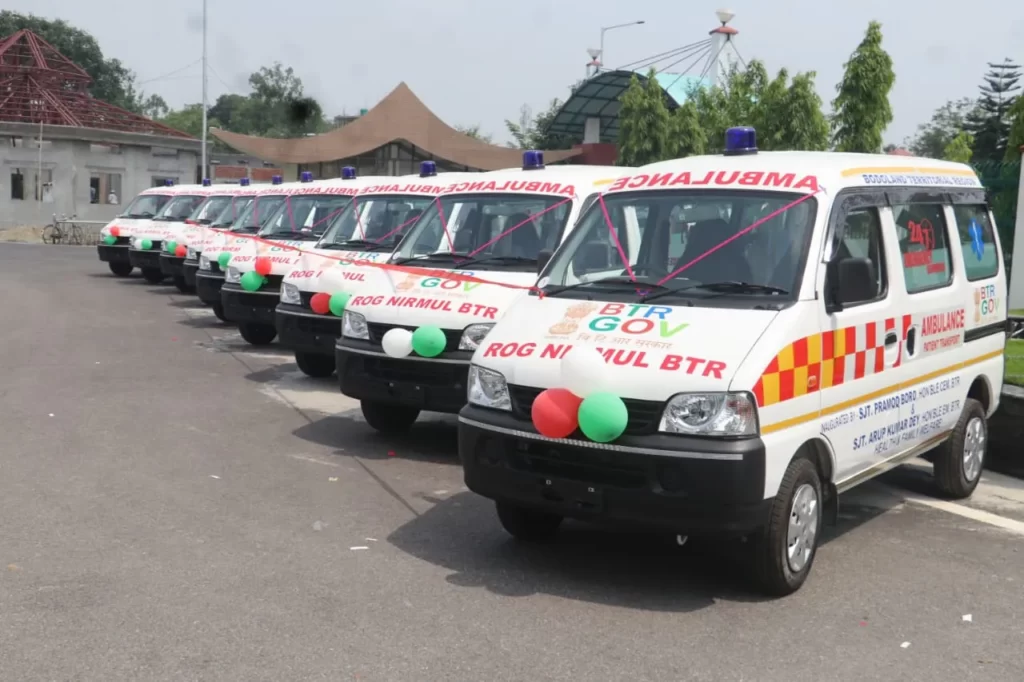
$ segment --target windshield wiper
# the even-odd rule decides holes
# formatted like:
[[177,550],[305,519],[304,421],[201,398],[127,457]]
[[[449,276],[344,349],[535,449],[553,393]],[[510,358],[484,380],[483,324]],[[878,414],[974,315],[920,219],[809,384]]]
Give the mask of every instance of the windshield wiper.
[[396,260],[393,264],[398,265],[414,261],[433,260],[439,260],[443,259],[447,261],[453,261],[455,258],[460,256],[460,254],[454,254],[450,252],[435,252],[433,253],[407,257]]
[[283,233],[271,233],[260,236],[266,239],[272,240],[276,239],[286,241],[319,241],[320,237],[312,233],[294,232],[285,232]]
[[483,256],[466,260],[459,263],[454,266],[456,269],[475,264],[491,261],[498,261],[509,264],[518,263],[524,263],[537,264],[537,258],[532,258],[524,256],[506,255],[492,255],[490,256]]
[[379,242],[371,240],[361,239],[352,239],[341,242],[333,242],[329,244],[324,244],[319,248],[345,250],[356,250],[371,251],[387,249],[393,249],[395,244],[387,242]]
[[722,293],[739,292],[756,293],[765,293],[785,295],[790,293],[786,290],[771,286],[739,281],[722,281],[705,283],[692,282],[679,287],[665,289],[648,295],[642,298],[640,302],[646,302],[661,297],[693,289],[703,289]]
[[239,234],[256,234],[260,230],[260,226],[256,225],[250,225],[246,226],[240,227],[232,231]]
[[610,277],[602,279],[583,281],[568,285],[561,286],[544,292],[546,296],[556,295],[580,287],[590,285],[601,285],[605,284],[618,285],[626,285],[637,290],[645,291],[650,288],[667,289],[664,285],[633,280],[628,277]]
[[145,213],[133,214],[127,214],[121,217],[133,219],[149,219],[153,218],[154,214],[149,212],[143,212]]

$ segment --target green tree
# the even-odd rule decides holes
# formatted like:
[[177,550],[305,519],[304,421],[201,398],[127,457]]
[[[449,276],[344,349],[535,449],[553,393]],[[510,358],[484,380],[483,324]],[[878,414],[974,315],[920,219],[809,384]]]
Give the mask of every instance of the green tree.
[[635,74],[631,78],[629,86],[620,99],[618,164],[625,166],[639,166],[673,157],[677,148],[672,139],[673,126],[664,91],[654,77],[655,72],[652,68],[643,84]]
[[671,156],[677,158],[706,154],[708,143],[706,132],[701,124],[698,110],[694,102],[687,100],[671,116],[671,142],[675,144],[675,149]]
[[969,163],[972,156],[973,137],[967,131],[961,131],[947,144],[943,151],[943,159],[961,163]]
[[[158,121],[163,124],[189,134],[197,138],[202,137],[202,116],[203,112],[202,103],[189,104],[178,110],[171,111]],[[209,127],[222,127],[219,121],[209,117],[208,113],[207,123]]]
[[513,140],[512,146],[522,149],[557,150],[570,149],[574,146],[582,143],[582,137],[550,132],[549,127],[565,102],[555,97],[549,103],[546,109],[535,116],[530,106],[524,104],[521,109],[519,118],[517,122],[505,120],[506,127]]
[[208,116],[221,122],[225,129],[244,134],[249,134],[253,132],[247,127],[249,123],[242,114],[248,102],[246,95],[232,94],[221,94],[208,111]]
[[1001,161],[1006,155],[1008,139],[1012,122],[1010,112],[1014,105],[1020,91],[1021,67],[1007,58],[1001,63],[988,63],[989,70],[984,76],[977,108],[968,119],[966,128],[974,137],[974,158],[979,161]]
[[946,147],[965,129],[967,119],[977,106],[977,102],[970,98],[962,98],[958,100],[949,101],[934,111],[929,122],[918,126],[916,134],[905,143],[907,148],[917,156],[931,158],[943,158]]
[[837,97],[833,100],[832,141],[836,151],[876,153],[882,149],[884,131],[893,118],[889,95],[895,81],[892,59],[882,47],[881,23],[871,21],[864,38],[844,66],[844,75],[837,87]]
[[118,60],[105,58],[98,43],[92,35],[61,20],[50,20],[30,14],[26,15],[4,9],[0,14],[0,36],[6,36],[23,29],[29,29],[50,44],[67,58],[86,71],[93,80],[90,86],[90,93],[96,98],[108,103],[138,112],[141,104],[134,87],[134,74]]
[[1024,147],[1024,97],[1018,97],[1009,113],[1010,127],[1008,135],[1008,141],[1004,157],[1005,162],[1019,162],[1021,159],[1021,148]]
[[305,95],[302,82],[291,67],[284,68],[278,61],[271,66],[261,68],[249,76],[251,91],[244,103],[233,102],[238,106],[231,110],[232,130],[247,129],[248,133],[270,137],[291,137],[320,132],[328,128],[321,106],[316,100]]
[[154,94],[150,94],[141,104],[140,109],[140,113],[154,120],[163,118],[170,112],[170,108],[164,99],[160,95]]
[[456,125],[452,127],[457,131],[467,136],[488,144],[492,144],[492,137],[481,133],[479,125],[469,126]]

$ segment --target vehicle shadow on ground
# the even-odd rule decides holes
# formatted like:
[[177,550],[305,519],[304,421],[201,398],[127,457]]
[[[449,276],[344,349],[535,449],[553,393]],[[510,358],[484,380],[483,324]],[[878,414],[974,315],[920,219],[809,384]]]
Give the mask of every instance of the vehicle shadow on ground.
[[[771,600],[756,591],[751,570],[751,545],[738,539],[690,538],[681,548],[672,534],[599,527],[568,520],[554,541],[541,546],[516,541],[501,529],[491,502],[466,491],[436,502],[434,507],[397,529],[386,539],[400,551],[453,572],[445,578],[451,584],[468,588],[481,588],[503,596],[524,597],[539,594],[633,609],[687,613],[711,606],[717,601],[755,602]],[[838,525],[825,528],[821,547],[878,518],[901,501],[880,497],[854,500],[842,506]]]
[[[238,332],[236,327],[230,323],[221,323],[213,317],[218,324],[200,325],[195,326],[209,326],[224,334],[212,337],[210,341],[197,341],[196,346],[215,352],[236,354],[243,358],[247,355],[275,356],[284,359],[293,358],[293,352],[289,349],[275,343],[264,346],[255,346],[245,341]],[[245,377],[248,378],[269,370],[261,370]],[[282,365],[275,365],[272,369],[288,366]]]

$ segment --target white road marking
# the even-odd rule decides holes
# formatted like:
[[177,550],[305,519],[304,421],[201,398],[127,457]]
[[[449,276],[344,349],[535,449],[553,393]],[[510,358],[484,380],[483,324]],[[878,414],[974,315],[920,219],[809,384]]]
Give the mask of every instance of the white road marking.
[[1024,536],[1024,522],[1009,518],[954,502],[912,495],[906,495],[906,501],[946,512],[996,527],[1018,535]]
[[337,468],[340,468],[340,464],[333,462],[321,460],[316,458],[303,455],[289,454],[287,456],[293,459]]

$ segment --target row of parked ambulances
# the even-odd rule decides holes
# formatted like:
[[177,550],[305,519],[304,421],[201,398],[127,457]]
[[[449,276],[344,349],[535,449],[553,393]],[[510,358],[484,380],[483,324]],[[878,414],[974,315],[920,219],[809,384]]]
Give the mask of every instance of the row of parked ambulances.
[[654,527],[684,536],[710,533],[742,537],[763,589],[779,595],[798,590],[811,569],[824,522],[836,519],[839,494],[917,455],[931,460],[940,494],[963,499],[977,487],[986,456],[988,419],[999,405],[1006,333],[1006,280],[1000,246],[984,191],[970,167],[938,160],[831,153],[758,153],[752,128],[728,130],[725,153],[635,167],[545,166],[541,152],[525,152],[522,168],[482,173],[437,173],[432,161],[408,177],[360,177],[346,167],[340,179],[287,183],[161,187],[144,191],[104,231],[98,255],[118,277],[139,269],[148,283],[170,278],[181,292],[193,292],[254,346],[278,342],[293,350],[298,367],[313,378],[336,375],[341,392],[360,401],[367,424],[386,435],[409,430],[422,410],[458,414],[459,452],[468,488],[494,501],[505,530],[523,541],[549,541],[565,518]]

